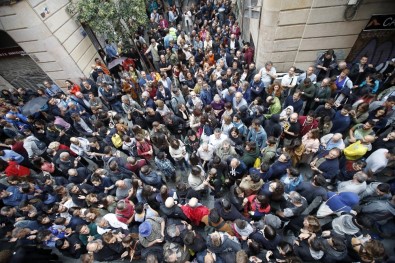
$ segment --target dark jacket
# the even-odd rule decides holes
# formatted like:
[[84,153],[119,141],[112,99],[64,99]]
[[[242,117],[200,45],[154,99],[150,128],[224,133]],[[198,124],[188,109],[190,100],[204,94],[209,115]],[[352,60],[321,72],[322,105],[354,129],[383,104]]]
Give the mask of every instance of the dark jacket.
[[235,195],[235,189],[236,185],[232,185],[228,194],[228,198],[229,200],[235,207],[238,211],[242,211],[244,208],[242,204],[243,200],[243,199]]
[[159,212],[161,216],[165,216],[169,218],[181,219],[182,220],[189,221],[189,220],[185,215],[182,210],[178,205],[174,205],[173,207],[169,208],[166,207],[165,204],[161,204],[159,210]]
[[237,208],[232,204],[231,203],[231,208],[229,211],[225,211],[221,204],[221,200],[216,200],[214,204],[215,209],[217,210],[221,218],[222,218],[226,221],[233,221],[237,219],[240,219],[249,221],[249,219],[245,218]]
[[169,89],[165,88],[164,89],[165,93],[165,97],[159,89],[157,90],[156,95],[157,99],[160,100],[165,101],[163,102],[168,101],[172,100],[171,99],[171,93]]
[[303,106],[303,101],[304,100],[300,99],[296,101],[293,100],[293,95],[289,95],[285,100],[283,108],[285,109],[286,108],[289,106],[292,106],[294,108],[294,112],[297,113],[298,113],[302,110]]
[[290,160],[287,162],[281,162],[277,160],[271,165],[269,170],[267,173],[267,180],[270,180],[279,179],[286,173],[286,169],[290,167],[291,165],[291,160]]
[[[77,233],[73,233],[68,237],[66,237],[67,242],[68,240],[69,246],[69,247],[65,249],[59,249],[63,256],[77,259],[80,258],[81,255],[86,253],[86,248],[83,244],[79,238]],[[76,250],[75,246],[76,245],[78,244],[81,247],[77,249]]]

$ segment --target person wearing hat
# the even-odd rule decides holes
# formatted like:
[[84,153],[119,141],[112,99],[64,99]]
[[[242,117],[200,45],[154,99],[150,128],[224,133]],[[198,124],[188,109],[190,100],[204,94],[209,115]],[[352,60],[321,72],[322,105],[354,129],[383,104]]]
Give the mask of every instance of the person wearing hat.
[[140,224],[139,229],[139,240],[141,245],[146,248],[150,247],[156,244],[161,243],[164,241],[165,233],[165,222],[163,218],[159,217],[153,217],[147,219],[142,223]]

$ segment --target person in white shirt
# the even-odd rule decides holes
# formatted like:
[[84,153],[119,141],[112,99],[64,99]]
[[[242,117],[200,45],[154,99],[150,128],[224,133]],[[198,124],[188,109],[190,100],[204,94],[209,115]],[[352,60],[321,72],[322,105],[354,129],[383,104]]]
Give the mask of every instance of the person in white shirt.
[[128,230],[128,226],[125,223],[121,222],[117,219],[117,215],[113,213],[108,213],[100,219],[97,219],[98,224],[97,225],[97,232],[101,235],[112,230],[113,229],[121,228],[125,230]]
[[317,80],[317,76],[314,74],[315,68],[314,66],[309,66],[311,67],[308,67],[307,71],[299,75],[297,79],[297,83],[299,84],[303,82],[305,78],[310,78],[311,82],[315,84]]
[[213,134],[209,136],[209,144],[213,146],[215,148],[213,149],[218,149],[222,144],[224,140],[228,139],[228,136],[222,133],[220,128],[216,128]]
[[297,83],[297,79],[298,79],[295,73],[296,68],[293,66],[289,69],[288,74],[287,74],[282,77],[281,84],[284,89],[285,89],[286,93],[286,95],[289,95],[289,92],[295,87]]
[[269,61],[267,63],[266,61],[265,67],[262,68],[259,73],[260,73],[262,82],[264,83],[265,88],[269,86],[271,84],[272,80],[276,79],[277,75],[276,74],[276,70],[273,66],[273,63]]
[[367,184],[366,185],[367,176],[364,172],[360,171],[355,174],[354,175],[352,180],[344,181],[339,183],[337,189],[338,192],[351,192],[355,193],[359,195],[366,190]]

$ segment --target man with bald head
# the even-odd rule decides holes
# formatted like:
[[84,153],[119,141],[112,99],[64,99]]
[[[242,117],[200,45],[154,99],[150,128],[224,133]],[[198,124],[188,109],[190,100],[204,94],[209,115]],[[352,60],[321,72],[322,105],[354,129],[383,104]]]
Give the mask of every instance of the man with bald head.
[[247,174],[248,170],[248,169],[245,163],[242,161],[236,158],[233,158],[228,160],[228,171],[229,171],[227,176],[225,182],[227,185],[233,185],[236,181],[236,180],[240,179],[245,175]]
[[294,114],[291,114],[288,121],[288,125],[285,125],[284,128],[284,137],[283,146],[286,147],[292,144],[293,140],[299,137],[301,126],[299,122],[298,121],[298,114],[296,113],[292,113]]
[[321,138],[320,140],[322,149],[330,150],[334,148],[338,148],[338,149],[342,150],[345,148],[345,144],[342,138],[343,137],[341,133],[334,133],[336,134],[329,133]]
[[233,109],[236,111],[238,111],[241,106],[248,106],[248,105],[247,101],[243,98],[243,94],[240,92],[236,92],[232,102]]
[[261,80],[261,76],[260,74],[256,74],[251,82],[250,81],[251,99],[253,100],[258,97],[263,97],[261,98],[265,99],[267,95],[266,94],[264,82]]

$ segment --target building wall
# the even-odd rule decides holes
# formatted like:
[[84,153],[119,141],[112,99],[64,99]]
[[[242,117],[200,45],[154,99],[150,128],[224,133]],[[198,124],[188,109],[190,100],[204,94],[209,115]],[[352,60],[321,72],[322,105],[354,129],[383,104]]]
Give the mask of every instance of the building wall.
[[[94,58],[99,56],[89,37],[85,36],[82,27],[66,11],[66,7],[69,2],[68,0],[25,0],[17,3],[13,5],[0,7],[0,24],[3,30],[7,32],[43,70],[48,76],[60,85],[64,87],[64,80],[69,79],[76,81],[83,75],[89,75],[90,67],[94,62]],[[45,7],[49,11],[44,18],[40,15],[45,11]]]
[[345,21],[343,16],[348,0],[262,0],[261,18],[255,56],[259,68],[267,61],[270,60],[274,63],[277,70],[282,72],[287,71],[290,66],[294,65],[300,68],[305,69],[314,62],[318,54],[330,48],[334,49],[339,59],[344,59],[347,55],[361,31],[366,25],[372,14],[389,14],[394,13],[395,7],[395,1],[391,0],[364,0],[362,5],[359,8],[356,15],[352,21]]

